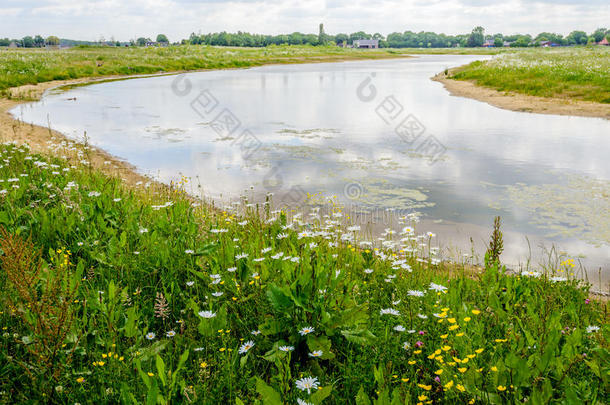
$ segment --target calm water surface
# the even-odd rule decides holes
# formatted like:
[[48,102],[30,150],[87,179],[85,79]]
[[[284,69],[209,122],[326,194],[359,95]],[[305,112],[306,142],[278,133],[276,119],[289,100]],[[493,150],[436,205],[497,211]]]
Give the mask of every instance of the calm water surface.
[[[184,175],[201,184],[205,195],[228,200],[245,192],[274,192],[274,200],[296,205],[303,202],[305,192],[336,196],[347,205],[368,210],[393,209],[403,212],[414,210],[424,213],[424,230],[436,231],[443,246],[469,253],[471,236],[478,251],[483,251],[495,215],[503,216],[506,251],[504,259],[515,264],[526,261],[531,247],[534,262],[542,257],[543,247],[555,246],[572,257],[579,257],[595,283],[601,267],[604,287],[610,271],[610,120],[542,115],[505,111],[474,100],[450,96],[440,83],[429,80],[435,73],[485,57],[477,56],[424,56],[410,59],[298,65],[268,66],[244,70],[211,71],[104,83],[47,94],[40,102],[19,106],[12,114],[28,122],[51,127],[75,139],[82,139],[85,130],[91,143],[135,165],[141,171],[168,183]],[[387,224],[377,223],[380,230]]]

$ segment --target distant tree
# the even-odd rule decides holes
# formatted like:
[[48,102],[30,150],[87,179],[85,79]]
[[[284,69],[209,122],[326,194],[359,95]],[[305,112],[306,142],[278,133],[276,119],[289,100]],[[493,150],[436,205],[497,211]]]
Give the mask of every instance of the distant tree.
[[381,40],[380,41],[385,39],[383,35],[379,33],[374,33],[376,34],[373,34],[372,38],[377,40]]
[[535,39],[534,38],[535,43],[539,43],[543,41],[548,41],[561,45],[565,45],[567,42],[563,37],[561,34],[550,33],[548,32],[544,32],[539,34],[538,35]]
[[58,46],[60,43],[60,39],[56,36],[48,36],[46,40],[46,44],[49,45],[54,46]]
[[340,43],[346,44],[349,38],[347,34],[340,33],[340,34],[335,35],[334,40],[337,44],[341,44]]
[[354,40],[363,39],[371,39],[371,35],[366,33],[362,31],[358,31],[360,32],[357,32],[350,34],[349,38],[350,42],[353,42]]
[[43,47],[45,43],[44,38],[43,39],[40,35],[36,35],[34,38],[34,46],[37,47]]
[[9,46],[11,42],[9,38],[0,38],[0,46],[5,46],[3,47]]
[[146,46],[147,42],[151,42],[152,41],[148,38],[140,37],[136,40],[136,44],[139,46]]
[[591,36],[594,38],[595,42],[599,42],[601,41],[605,38],[607,31],[607,29],[605,28],[598,28]]
[[323,23],[320,23],[319,26],[318,40],[318,44],[323,45],[327,42],[327,37],[324,31],[324,27]]
[[163,43],[169,43],[169,41],[166,35],[162,34],[158,34],[156,40],[156,42]]
[[585,45],[587,42],[587,38],[588,40],[587,34],[583,31],[572,31],[566,38],[567,43],[571,45]]
[[31,36],[27,36],[22,39],[22,43],[23,47],[27,48],[31,48],[35,46],[34,41],[32,37]]
[[497,37],[494,40],[494,46],[497,47],[503,47],[504,43],[504,42],[501,38]]
[[479,47],[483,45],[484,41],[484,28],[480,26],[476,26],[472,31],[469,37],[468,38],[467,43],[468,47]]

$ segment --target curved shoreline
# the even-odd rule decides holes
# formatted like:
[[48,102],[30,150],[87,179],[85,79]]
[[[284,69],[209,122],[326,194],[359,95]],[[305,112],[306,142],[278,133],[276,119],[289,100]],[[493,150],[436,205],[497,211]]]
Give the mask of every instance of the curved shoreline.
[[[65,86],[94,84],[108,81],[133,79],[160,76],[175,75],[188,72],[179,71],[145,75],[135,75],[95,77],[45,82],[34,85],[24,85],[10,89],[13,99],[0,98],[0,142],[13,141],[19,144],[27,143],[33,152],[59,157],[67,156],[68,160],[77,159],[76,152],[69,150],[75,148],[82,150],[88,148],[87,156],[92,168],[107,175],[121,178],[127,186],[136,187],[141,183],[149,182],[163,188],[171,187],[166,184],[138,172],[136,167],[130,163],[93,146],[86,146],[82,140],[75,140],[51,128],[23,122],[18,118],[12,116],[9,111],[19,105],[40,100],[47,91]],[[482,88],[470,82],[461,82],[442,77],[444,73],[434,77],[433,80],[444,83],[452,95],[475,98],[471,96],[460,94],[455,94],[447,87],[455,83],[459,84],[464,83],[478,91]],[[610,299],[610,294],[592,289],[591,296],[604,301]],[[475,273],[481,269],[474,267],[469,270]],[[61,143],[65,143],[65,147],[57,148]],[[610,115],[601,118],[610,119]],[[557,114],[552,112],[545,112],[549,114]],[[500,93],[489,89],[490,92]]]
[[498,108],[519,112],[535,113],[542,114],[572,116],[600,118],[610,120],[610,104],[605,104],[583,101],[572,100],[561,98],[546,98],[514,93],[501,92],[490,88],[477,85],[474,81],[455,80],[450,78],[452,72],[459,68],[448,70],[448,75],[444,73],[440,73],[430,79],[442,83],[447,91],[453,96],[469,98],[484,102]]

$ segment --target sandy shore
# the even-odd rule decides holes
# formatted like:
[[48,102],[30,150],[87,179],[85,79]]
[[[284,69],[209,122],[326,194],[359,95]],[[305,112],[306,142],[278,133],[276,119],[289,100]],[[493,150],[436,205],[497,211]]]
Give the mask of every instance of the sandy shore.
[[[444,73],[440,73],[431,79],[443,83],[444,87],[454,96],[471,98],[487,103],[493,106],[513,111],[546,114],[604,118],[605,119],[610,119],[610,104],[604,104],[591,102],[571,100],[562,98],[547,98],[511,93],[502,92],[492,89],[480,86],[471,81],[454,80],[449,78]],[[450,69],[449,77],[452,71]]]
[[[27,143],[33,152],[49,155],[59,155],[58,145],[65,145],[61,150],[61,155],[75,159],[75,153],[69,149],[73,147],[81,148],[85,146],[81,143],[73,141],[62,134],[50,128],[24,123],[18,119],[13,118],[9,111],[20,104],[40,99],[46,90],[64,85],[88,83],[103,80],[99,78],[91,79],[81,79],[47,82],[34,85],[26,85],[10,89],[12,95],[12,99],[0,98],[0,142],[16,142],[20,144]],[[90,147],[87,154],[92,167],[110,175],[121,177],[127,184],[133,185],[142,181],[151,181],[137,172],[134,166],[113,156],[98,148]],[[119,78],[115,76],[111,78]]]

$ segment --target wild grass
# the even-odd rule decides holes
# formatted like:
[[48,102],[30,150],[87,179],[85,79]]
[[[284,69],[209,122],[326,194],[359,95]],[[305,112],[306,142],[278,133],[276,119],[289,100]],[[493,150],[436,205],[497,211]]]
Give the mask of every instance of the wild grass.
[[[572,260],[545,270],[511,274],[493,259],[482,274],[468,272],[465,264],[451,266],[436,259],[434,235],[418,229],[417,216],[404,217],[404,228],[386,232],[382,241],[368,242],[337,207],[329,213],[307,216],[272,210],[271,205],[246,202],[216,209],[187,197],[180,184],[166,188],[150,182],[128,189],[118,177],[106,175],[90,167],[85,149],[65,142],[53,146],[63,159],[34,155],[24,146],[0,144],[0,217],[2,258],[0,270],[0,402],[87,403],[286,403],[380,403],[608,403],[610,399],[610,327],[605,306],[588,298],[588,287],[574,278]],[[499,221],[493,251],[500,255]],[[57,325],[56,329],[39,328],[40,320]],[[44,354],[56,347],[52,358]]]
[[401,55],[403,51],[346,49],[333,46],[322,47],[306,46],[271,46],[264,48],[244,48],[183,45],[158,48],[118,47],[78,47],[60,50],[32,49],[8,49],[0,50],[0,90],[27,84],[34,84],[49,81],[115,75],[129,75],[205,69],[239,68],[278,63],[295,63],[352,59],[368,59],[396,57]]
[[452,74],[451,78],[459,80],[473,80],[478,84],[505,92],[513,92],[535,96],[563,98],[610,104],[610,47],[597,46],[595,47],[577,47],[554,49],[539,48],[512,53],[506,53],[490,61],[474,62],[467,66],[457,70]]

